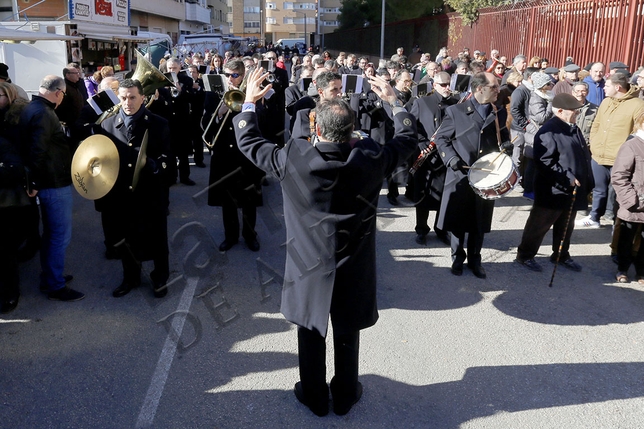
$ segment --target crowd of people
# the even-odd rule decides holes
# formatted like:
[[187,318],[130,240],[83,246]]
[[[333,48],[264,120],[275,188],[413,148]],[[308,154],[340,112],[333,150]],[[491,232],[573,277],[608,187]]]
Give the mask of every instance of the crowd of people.
[[[112,292],[117,299],[141,284],[141,261],[153,260],[152,289],[155,298],[166,296],[169,271],[167,226],[172,184],[192,186],[190,156],[197,168],[210,167],[207,204],[221,208],[223,237],[218,249],[224,253],[239,243],[240,233],[250,251],[260,251],[260,240],[255,229],[258,207],[263,204],[262,188],[267,173],[277,177],[282,187],[287,235],[283,315],[298,326],[300,380],[294,388],[296,398],[321,417],[329,412],[329,389],[326,382],[325,345],[329,316],[334,327],[335,373],[330,386],[335,414],[346,414],[363,394],[358,378],[359,331],[374,324],[378,318],[375,296],[375,211],[384,181],[389,205],[398,206],[401,187],[415,208],[415,243],[427,245],[430,213],[435,212],[433,227],[438,239],[451,247],[451,274],[463,276],[465,265],[477,278],[487,278],[481,257],[485,234],[491,231],[495,200],[517,186],[534,202],[517,249],[516,262],[531,271],[543,270],[535,257],[547,231],[553,227],[552,262],[577,272],[583,268],[568,253],[574,228],[599,228],[601,218],[613,223],[613,248],[619,282],[628,282],[628,268],[634,263],[637,281],[644,285],[644,251],[640,246],[644,216],[644,103],[640,85],[644,70],[630,74],[625,63],[595,61],[582,69],[571,57],[557,68],[547,58],[503,55],[465,49],[452,57],[445,47],[433,58],[415,46],[408,58],[401,47],[390,58],[374,60],[349,53],[295,55],[270,49],[263,53],[191,53],[184,58],[164,57],[157,66],[173,84],[150,90],[133,78],[117,79],[109,66],[84,79],[79,64],[69,63],[60,76],[46,75],[30,101],[19,87],[7,81],[6,65],[0,64],[0,220],[2,230],[0,292],[2,314],[16,309],[20,297],[18,264],[40,252],[40,290],[52,300],[77,301],[85,296],[68,285],[73,277],[65,273],[65,254],[72,230],[72,157],[80,142],[92,136],[107,136],[119,151],[119,175],[109,192],[95,201],[103,226],[106,258],[122,261],[123,280]],[[478,189],[470,178],[471,171],[491,172],[499,158],[509,161],[513,174],[490,189]],[[92,108],[86,100],[103,91],[113,91],[121,103],[106,116]],[[576,219],[577,211],[588,211],[590,193],[593,201],[587,216]],[[483,168],[476,166],[489,155],[494,159]],[[137,170],[140,151],[145,153],[145,164]],[[210,81],[224,85],[210,91]]]

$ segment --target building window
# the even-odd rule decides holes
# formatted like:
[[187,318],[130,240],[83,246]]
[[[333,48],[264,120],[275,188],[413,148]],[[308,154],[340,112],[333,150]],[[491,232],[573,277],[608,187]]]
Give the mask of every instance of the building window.
[[260,9],[258,5],[257,7],[244,7],[243,10],[244,13],[260,13]]
[[277,24],[276,18],[272,17],[267,17],[266,20],[266,24],[273,24],[273,25]]
[[340,13],[340,12],[339,8],[322,8],[322,13]]
[[337,21],[322,21],[322,25],[325,26],[339,26],[339,22]]
[[297,9],[304,9],[315,10],[316,8],[316,4],[314,3],[296,3],[294,8]]
[[245,21],[244,24],[244,28],[260,28],[260,22],[258,21]]
[[283,4],[283,8],[288,10],[292,10],[294,7],[292,2],[284,2]]
[[272,2],[267,2],[266,5],[266,9],[276,9],[276,3]]

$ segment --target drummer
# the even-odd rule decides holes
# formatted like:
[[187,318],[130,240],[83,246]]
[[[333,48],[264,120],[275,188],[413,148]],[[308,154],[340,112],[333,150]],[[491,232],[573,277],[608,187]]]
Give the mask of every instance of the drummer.
[[[486,273],[481,263],[481,251],[485,232],[490,232],[494,206],[494,200],[486,200],[476,195],[468,183],[468,170],[477,159],[491,152],[498,152],[500,148],[511,152],[512,144],[509,140],[509,130],[505,127],[507,112],[502,106],[495,106],[499,92],[499,86],[495,77],[490,73],[481,72],[473,75],[470,83],[473,96],[461,103],[446,108],[446,115],[437,133],[435,141],[443,163],[448,167],[437,227],[442,230],[451,232],[452,275],[461,276],[466,258],[468,267],[477,278],[486,278]],[[465,249],[465,237],[467,233],[467,253]]]

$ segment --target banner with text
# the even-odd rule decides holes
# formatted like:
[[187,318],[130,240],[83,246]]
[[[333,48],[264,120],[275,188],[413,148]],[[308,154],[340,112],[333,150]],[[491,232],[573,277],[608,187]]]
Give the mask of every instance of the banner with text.
[[124,26],[129,26],[130,22],[130,0],[69,0],[69,16],[71,20],[87,21]]

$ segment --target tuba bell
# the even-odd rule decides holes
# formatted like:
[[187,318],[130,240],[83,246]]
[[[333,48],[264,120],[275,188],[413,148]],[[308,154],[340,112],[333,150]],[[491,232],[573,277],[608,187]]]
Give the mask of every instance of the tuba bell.
[[[137,65],[134,73],[131,79],[139,81],[143,88],[143,95],[147,97],[152,97],[157,89],[168,86],[176,87],[174,83],[171,81],[151,63],[137,50],[135,50],[137,57]],[[108,118],[115,115],[120,109],[120,104],[118,104],[109,109],[102,114],[96,122],[97,126],[98,125]]]

